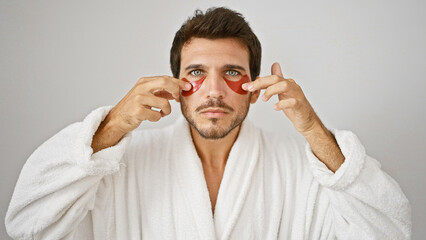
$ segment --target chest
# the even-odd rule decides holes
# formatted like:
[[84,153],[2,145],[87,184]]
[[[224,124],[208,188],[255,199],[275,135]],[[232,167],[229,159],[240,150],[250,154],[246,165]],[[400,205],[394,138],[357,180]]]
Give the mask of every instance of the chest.
[[223,176],[223,170],[215,170],[205,166],[203,166],[204,175],[209,193],[211,205],[212,207],[212,211],[214,214],[214,211],[218,194],[220,186]]

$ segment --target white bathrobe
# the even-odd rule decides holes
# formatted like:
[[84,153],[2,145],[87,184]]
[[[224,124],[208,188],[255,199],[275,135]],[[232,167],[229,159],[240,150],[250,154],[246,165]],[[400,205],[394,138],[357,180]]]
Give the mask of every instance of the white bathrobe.
[[16,186],[5,220],[9,235],[17,239],[149,239],[263,239],[409,239],[411,235],[411,210],[409,202],[397,182],[382,170],[378,161],[368,155],[356,135],[350,131],[330,128],[345,158],[344,164],[333,174],[312,152],[308,143],[294,137],[284,136],[262,130],[246,119],[229,154],[213,214],[202,166],[192,141],[188,124],[182,116],[175,124],[162,129],[139,130],[129,133],[116,145],[93,154],[91,144],[93,135],[112,106],[97,108],[81,122],[71,124],[41,145],[30,157],[23,168]]

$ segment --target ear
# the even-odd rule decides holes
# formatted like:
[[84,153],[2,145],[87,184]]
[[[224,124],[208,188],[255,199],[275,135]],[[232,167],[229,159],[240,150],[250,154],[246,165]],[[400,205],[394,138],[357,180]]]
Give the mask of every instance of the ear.
[[[256,103],[257,99],[258,99],[260,94],[260,90],[255,90],[257,91],[252,92],[251,99],[250,98],[250,103],[252,104]],[[260,77],[258,76],[255,78],[257,79]]]

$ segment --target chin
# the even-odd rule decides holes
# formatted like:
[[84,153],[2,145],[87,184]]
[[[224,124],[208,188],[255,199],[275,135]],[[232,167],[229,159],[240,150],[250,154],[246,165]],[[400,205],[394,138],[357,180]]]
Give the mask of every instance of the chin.
[[189,110],[184,101],[181,101],[181,110],[183,115],[187,121],[203,138],[212,140],[221,139],[225,137],[236,128],[241,125],[241,124],[247,115],[248,111],[248,104],[245,108],[245,111],[239,111],[226,114],[223,116],[214,117],[216,116],[206,116],[200,113],[195,112],[195,110],[190,109]]
[[194,128],[203,138],[208,139],[220,139],[225,137],[237,126],[233,127],[232,128],[231,124],[226,122],[226,119],[220,118],[209,118],[205,119],[200,120],[202,121],[197,121],[193,124],[192,124]]
[[206,125],[212,125],[219,126],[223,126],[226,121],[224,120],[227,120],[223,118],[219,118],[207,117],[209,118],[204,118],[203,121],[205,124]]
[[221,128],[220,129],[216,127],[211,127],[209,128],[195,128],[197,131],[203,138],[212,140],[221,139],[225,137],[230,133],[232,129],[228,130]]

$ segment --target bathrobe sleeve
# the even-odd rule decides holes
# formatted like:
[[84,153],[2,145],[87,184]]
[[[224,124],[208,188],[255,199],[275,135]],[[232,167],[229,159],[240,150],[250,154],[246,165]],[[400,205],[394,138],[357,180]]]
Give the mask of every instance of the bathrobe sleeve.
[[76,228],[79,223],[85,218],[89,210],[93,209],[98,188],[103,177],[117,172],[121,166],[120,160],[131,138],[131,133],[127,134],[114,146],[98,151],[94,155],[91,147],[92,137],[112,106],[106,106],[94,110],[81,122],[71,124],[46,141],[34,151],[25,164],[20,174],[6,215],[5,222],[8,234],[15,239],[61,239]]
[[324,189],[320,194],[326,194],[329,202],[326,214],[326,218],[330,220],[334,233],[338,239],[411,239],[411,208],[409,202],[396,181],[381,169],[381,164],[375,159],[367,155],[363,146],[355,134],[350,131],[330,128],[342,152],[345,157],[345,161],[335,173],[328,169],[313,153],[308,143],[306,145],[305,150],[311,171],[314,177]]

